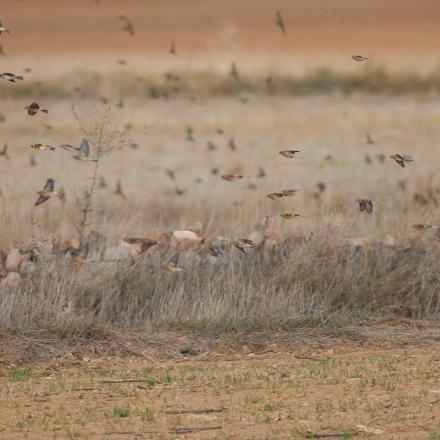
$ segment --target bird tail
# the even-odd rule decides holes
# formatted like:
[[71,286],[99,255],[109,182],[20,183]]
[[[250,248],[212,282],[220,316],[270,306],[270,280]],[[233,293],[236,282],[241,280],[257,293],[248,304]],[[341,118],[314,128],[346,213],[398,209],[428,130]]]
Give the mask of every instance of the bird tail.
[[49,149],[52,151],[55,151],[56,149],[56,147],[50,146],[49,145]]
[[15,80],[19,80],[23,81],[24,77],[23,79],[23,76],[15,76]]
[[39,111],[46,113],[47,115],[48,111],[47,109],[46,109],[42,109]]

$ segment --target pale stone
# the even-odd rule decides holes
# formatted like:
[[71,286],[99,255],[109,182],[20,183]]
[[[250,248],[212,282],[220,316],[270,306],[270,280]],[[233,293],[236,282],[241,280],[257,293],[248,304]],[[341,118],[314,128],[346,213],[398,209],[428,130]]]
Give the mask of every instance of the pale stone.
[[11,272],[17,272],[23,259],[23,256],[18,249],[14,248],[10,251],[10,252],[6,259],[5,265],[7,270]]

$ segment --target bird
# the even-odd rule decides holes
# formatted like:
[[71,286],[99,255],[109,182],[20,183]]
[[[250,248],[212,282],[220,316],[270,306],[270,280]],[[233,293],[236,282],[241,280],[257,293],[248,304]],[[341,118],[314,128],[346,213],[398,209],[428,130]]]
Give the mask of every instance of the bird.
[[257,176],[258,178],[262,178],[266,177],[266,173],[264,169],[261,167],[259,167],[258,170]]
[[122,187],[122,183],[120,179],[117,181],[116,188],[116,189],[114,193],[116,195],[118,195],[125,199],[126,197],[126,196],[123,191]]
[[0,22],[0,34],[4,33],[8,33],[9,35],[10,31],[9,29],[2,25],[1,20]]
[[36,166],[37,164],[37,163],[33,155],[31,155],[30,158],[30,166]]
[[54,191],[54,187],[55,183],[54,179],[50,178],[48,178],[43,188],[44,189],[36,192],[39,196],[34,206],[38,206],[45,202],[51,197],[58,194]]
[[117,63],[121,65],[125,65],[127,64],[127,60],[123,59],[120,59],[116,60]]
[[171,45],[169,50],[169,54],[173,55],[177,55],[175,44],[174,40]]
[[425,224],[414,224],[413,223],[412,228],[419,231],[423,231],[425,230],[433,227],[433,225]]
[[375,145],[376,143],[372,138],[368,132],[367,131],[365,135],[367,144],[371,145]]
[[368,153],[365,153],[364,158],[365,163],[369,164],[373,163],[372,162],[371,158]]
[[19,80],[22,81],[24,80],[23,76],[16,75],[12,73],[5,72],[0,74],[0,79],[2,79],[10,82],[14,82],[14,83]]
[[38,143],[36,144],[32,144],[30,147],[37,150],[46,150],[55,151],[56,147],[54,147],[44,143]]
[[217,149],[217,145],[211,141],[209,141],[208,140],[207,145],[209,151],[213,151]]
[[124,26],[122,29],[124,31],[128,33],[129,35],[134,36],[135,32],[132,22],[125,16],[122,15],[117,18],[122,22],[123,22]]
[[300,152],[300,150],[292,149],[290,150],[283,150],[279,152],[279,154],[287,158],[292,158],[296,157],[296,154]]
[[216,129],[217,134],[222,135],[224,134],[224,130],[222,128],[218,127]]
[[165,169],[165,172],[168,177],[172,180],[174,181],[176,180],[175,171],[171,169]]
[[66,200],[66,194],[63,186],[61,186],[57,194],[60,201],[64,204]]
[[319,193],[323,193],[324,192],[326,188],[326,184],[322,182],[318,182],[316,186],[317,186]]
[[177,251],[168,261],[165,267],[166,270],[170,272],[178,272],[183,270],[182,268],[178,267],[179,258],[179,254]]
[[285,219],[292,219],[298,217],[300,217],[300,214],[295,214],[288,212],[284,213],[281,213],[280,216]]
[[194,142],[193,132],[194,132],[193,128],[189,126],[189,127],[186,128],[187,134],[187,140],[191,142]]
[[4,156],[6,159],[10,159],[9,155],[8,154],[8,144],[6,143],[3,148],[0,152],[0,156]]
[[41,109],[38,103],[34,102],[29,105],[23,108],[26,110],[27,110],[28,115],[32,116],[38,113],[38,111],[40,111],[47,114],[48,112],[49,111],[45,109]]
[[240,81],[240,75],[239,75],[237,67],[235,62],[232,62],[229,73],[230,76],[237,81]]
[[[97,159],[95,159],[89,158],[90,150],[89,144],[87,139],[83,138],[85,139],[82,139],[81,144],[78,150],[76,151],[79,151],[79,154],[76,154],[73,158],[80,161],[90,161],[97,162]],[[66,145],[64,145],[65,149]],[[75,147],[72,148],[75,149]]]
[[280,11],[278,10],[276,10],[276,25],[279,27],[285,37],[287,35],[283,19]]
[[250,176],[246,176],[238,174],[226,174],[221,176],[222,179],[227,181],[230,182],[234,182],[241,179],[248,177]]
[[414,160],[410,157],[410,156],[398,154],[394,154],[389,157],[394,160],[395,160],[397,164],[403,168],[404,167],[406,162],[410,162]]
[[353,54],[352,59],[356,61],[361,62],[369,61],[369,58],[361,55],[354,55]]
[[384,154],[377,154],[376,156],[378,160],[380,163],[384,163],[386,158]]
[[245,254],[250,254],[254,253],[256,249],[256,245],[252,240],[248,239],[238,239],[233,241],[234,246],[238,249]]
[[235,151],[237,147],[236,146],[235,140],[234,137],[231,137],[229,140],[229,141],[228,145],[231,151]]
[[267,194],[266,198],[267,197],[272,200],[277,201],[281,200],[286,197],[287,197],[287,195],[283,193],[275,192],[273,193]]
[[373,201],[369,199],[357,199],[357,201],[359,204],[359,208],[360,212],[361,212],[365,211],[367,214],[371,214],[373,211]]

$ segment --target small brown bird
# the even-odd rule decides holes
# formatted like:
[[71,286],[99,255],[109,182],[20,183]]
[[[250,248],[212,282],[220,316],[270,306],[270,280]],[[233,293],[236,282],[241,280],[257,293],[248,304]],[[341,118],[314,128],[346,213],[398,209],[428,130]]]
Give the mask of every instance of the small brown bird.
[[371,214],[373,211],[373,201],[369,199],[357,199],[358,204],[359,202],[359,206],[360,212],[361,212],[365,211],[367,214]]
[[45,202],[51,197],[58,194],[54,191],[54,187],[55,183],[54,179],[51,178],[47,179],[44,189],[37,192],[39,196],[35,204],[35,206],[41,205],[41,204]]
[[394,154],[389,157],[396,161],[397,164],[403,168],[404,167],[406,162],[412,162],[413,160],[410,156],[398,154]]
[[413,223],[412,228],[419,231],[423,231],[425,230],[433,227],[433,225],[425,224],[414,224]]
[[279,154],[287,158],[293,158],[297,156],[295,155],[301,151],[293,149],[291,150],[283,150],[279,152]]
[[178,272],[183,270],[182,268],[178,267],[179,258],[179,254],[177,251],[170,259],[167,264],[166,263],[165,269],[170,272]]
[[40,111],[47,114],[48,112],[49,111],[45,109],[41,109],[38,103],[34,102],[24,108],[27,110],[28,115],[32,116],[36,114]]
[[55,151],[56,147],[51,146],[47,144],[42,143],[38,143],[36,144],[32,144],[30,147],[37,150],[46,150]]
[[369,60],[369,58],[361,55],[354,55],[353,54],[352,59],[359,62],[364,62]]
[[116,190],[115,190],[114,194],[119,196],[125,199],[126,199],[126,196],[123,191],[122,187],[122,183],[120,179],[117,182],[116,186]]
[[222,179],[227,181],[230,182],[234,182],[241,179],[249,177],[250,176],[246,176],[238,174],[228,174],[220,176]]
[[187,135],[186,139],[191,142],[194,142],[195,140],[193,136],[194,131],[192,127],[190,127],[190,126],[186,128]]
[[234,246],[242,252],[246,254],[250,254],[254,253],[256,249],[256,245],[252,240],[248,239],[238,239],[234,241],[233,242]]
[[128,33],[129,35],[134,36],[135,32],[132,22],[125,16],[122,15],[117,18],[123,23],[123,26],[122,30]]
[[10,31],[9,29],[2,25],[1,20],[0,22],[0,34],[4,33],[8,33],[9,35]]
[[89,144],[87,139],[82,139],[82,141],[79,150],[79,154],[78,154],[72,157],[75,159],[81,161],[88,161],[97,162],[97,159],[93,159],[89,157],[90,151],[90,149]]
[[300,217],[300,214],[295,214],[288,212],[280,214],[281,217],[287,219],[292,219],[298,217]]
[[12,73],[5,72],[0,74],[0,79],[15,83],[17,81],[23,81],[23,76],[16,75]]
[[3,148],[0,152],[0,156],[4,156],[6,159],[10,159],[9,155],[8,154],[8,144],[6,143]]
[[231,137],[229,140],[229,141],[228,145],[231,151],[235,151],[237,149],[234,137]]
[[279,10],[277,10],[276,13],[276,22],[275,22],[278,27],[279,27],[285,37],[286,35],[286,31],[283,19],[281,14]]
[[277,201],[281,200],[286,197],[287,197],[287,195],[283,193],[275,192],[273,193],[271,193],[266,196],[267,197],[272,200]]
[[171,45],[169,50],[169,54],[173,55],[177,55],[175,44],[174,40]]

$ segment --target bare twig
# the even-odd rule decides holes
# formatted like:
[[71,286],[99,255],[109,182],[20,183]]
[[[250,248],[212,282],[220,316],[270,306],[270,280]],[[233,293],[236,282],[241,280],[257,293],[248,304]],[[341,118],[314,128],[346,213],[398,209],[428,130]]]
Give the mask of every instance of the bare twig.
[[222,429],[222,425],[208,425],[204,426],[199,426],[175,428],[170,431],[173,432],[177,434],[189,433],[193,432],[197,432],[201,431],[210,430]]
[[166,410],[165,413],[168,414],[195,414],[212,413],[221,412],[225,409],[223,408],[211,408],[191,409],[186,409],[182,408],[184,409],[174,409]]
[[[348,431],[330,431],[314,432],[308,431],[306,435],[307,438],[337,438],[347,436]],[[357,434],[356,430],[355,432],[350,432],[351,435],[355,435]]]

